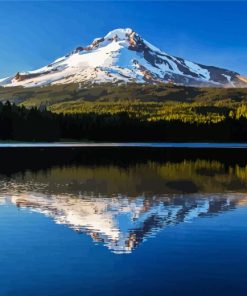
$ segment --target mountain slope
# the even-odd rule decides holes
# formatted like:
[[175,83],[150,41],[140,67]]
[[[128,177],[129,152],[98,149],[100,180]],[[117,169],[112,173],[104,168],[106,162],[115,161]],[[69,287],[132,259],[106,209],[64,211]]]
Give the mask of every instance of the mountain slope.
[[131,29],[117,29],[108,33],[105,37],[95,39],[89,46],[83,47],[79,47],[71,53],[60,58],[48,65],[35,71],[21,72],[11,77],[5,78],[0,80],[0,86],[23,86],[27,87],[40,86],[52,84],[62,84],[82,82],[83,83],[101,83],[110,82],[114,83],[125,82],[147,83],[168,82],[185,85],[194,86],[239,86],[247,84],[245,80],[239,78],[239,74],[233,71],[223,69],[211,66],[206,66],[188,61],[168,54],[155,47],[141,37]]

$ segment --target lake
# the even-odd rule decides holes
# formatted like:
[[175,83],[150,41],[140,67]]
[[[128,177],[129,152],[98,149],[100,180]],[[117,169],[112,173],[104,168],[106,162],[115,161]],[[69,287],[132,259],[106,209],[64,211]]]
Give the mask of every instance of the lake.
[[244,146],[194,147],[154,145],[107,145],[71,146],[42,145],[17,147],[1,146],[0,154],[0,295],[22,296],[103,295],[245,295],[247,279],[247,151]]

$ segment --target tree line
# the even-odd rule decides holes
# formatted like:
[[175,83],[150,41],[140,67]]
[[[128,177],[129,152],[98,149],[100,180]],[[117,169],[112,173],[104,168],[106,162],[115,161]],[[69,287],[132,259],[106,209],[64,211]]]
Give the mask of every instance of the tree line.
[[98,141],[223,141],[236,141],[247,142],[247,117],[244,109],[242,109],[234,116],[230,114],[220,121],[192,122],[184,121],[178,118],[169,120],[168,119],[146,120],[140,117],[134,116],[125,111],[113,114],[109,113],[98,113],[94,112],[74,114],[56,114],[44,109],[32,108],[28,109],[22,106],[17,106],[8,102],[4,103],[0,103],[0,140],[28,141],[57,141],[61,140]]

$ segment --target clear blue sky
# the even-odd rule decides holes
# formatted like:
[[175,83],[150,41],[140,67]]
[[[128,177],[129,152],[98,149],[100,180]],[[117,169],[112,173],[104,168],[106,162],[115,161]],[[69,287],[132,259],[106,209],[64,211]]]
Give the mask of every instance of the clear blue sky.
[[118,2],[97,2],[93,1],[87,2],[61,2],[57,1],[49,2],[0,2],[0,77],[2,77],[16,73],[17,71],[30,70],[40,67],[69,52],[79,45],[87,45],[96,37],[104,36],[110,30],[121,27],[131,27],[147,40],[168,53],[206,64],[219,66],[238,71],[243,75],[247,75],[247,2],[147,2],[136,1]]

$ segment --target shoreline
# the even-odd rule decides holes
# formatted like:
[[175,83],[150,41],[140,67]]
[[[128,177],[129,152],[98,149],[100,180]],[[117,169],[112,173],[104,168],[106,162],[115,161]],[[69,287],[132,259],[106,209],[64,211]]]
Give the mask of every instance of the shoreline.
[[188,148],[192,149],[194,148],[201,149],[206,148],[217,149],[215,148],[237,149],[235,148],[242,149],[247,149],[247,143],[229,143],[231,142],[223,143],[201,142],[0,142],[0,149],[3,148],[67,148],[84,148],[96,147],[108,148],[106,147],[112,148],[116,147],[117,148],[132,148],[130,147],[137,148]]

